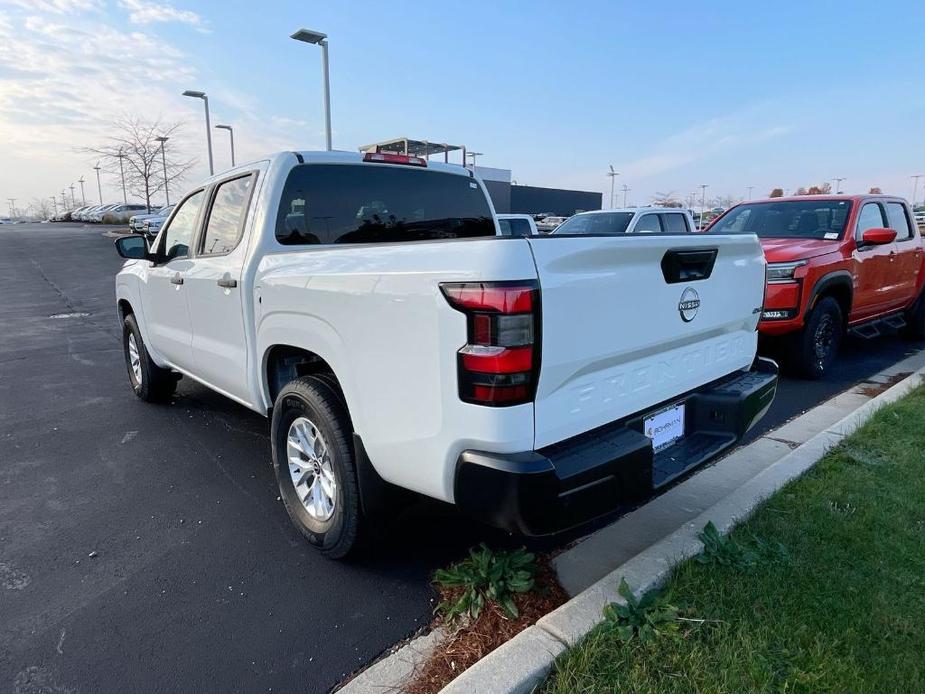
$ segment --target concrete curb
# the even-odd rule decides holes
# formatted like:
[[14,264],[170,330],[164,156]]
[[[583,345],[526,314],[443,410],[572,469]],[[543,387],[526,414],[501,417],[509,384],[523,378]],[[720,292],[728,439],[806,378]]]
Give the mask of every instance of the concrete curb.
[[727,533],[737,524],[748,518],[761,503],[791,481],[799,477],[818,462],[828,450],[867,421],[880,408],[901,398],[922,382],[925,367],[910,376],[864,404],[836,423],[824,429],[768,467],[717,503],[668,536],[652,545],[494,651],[465,671],[442,690],[440,694],[459,694],[482,691],[520,693],[530,692],[545,679],[558,656],[577,643],[602,621],[602,609],[609,603],[623,601],[616,591],[623,577],[637,595],[660,586],[674,565],[701,552],[702,544],[696,535],[711,520],[721,533]]

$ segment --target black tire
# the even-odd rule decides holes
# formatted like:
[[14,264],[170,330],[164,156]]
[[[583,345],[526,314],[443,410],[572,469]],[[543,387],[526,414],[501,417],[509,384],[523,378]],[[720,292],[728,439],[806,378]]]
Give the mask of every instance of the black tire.
[[[147,402],[160,402],[168,399],[175,392],[178,376],[169,370],[157,366],[150,358],[133,314],[129,314],[123,320],[123,350],[130,383],[136,395],[141,399]],[[132,357],[130,353],[130,345],[133,339],[138,354],[140,379],[136,374],[132,364]]]
[[801,332],[797,334],[794,349],[796,366],[803,377],[814,380],[821,379],[828,371],[836,357],[844,334],[844,321],[841,309],[837,301],[831,297],[823,297],[817,303],[810,314]]
[[[352,438],[352,426],[348,412],[338,388],[326,376],[310,375],[293,380],[282,389],[275,401],[271,425],[271,435],[273,462],[282,500],[291,520],[308,541],[329,558],[342,560],[357,549],[362,520]],[[310,421],[321,435],[335,482],[333,512],[329,519],[320,519],[308,512],[291,474],[288,453],[288,437],[293,423],[301,417]],[[298,473],[299,469],[293,466],[293,471]],[[301,459],[310,462],[306,455]]]

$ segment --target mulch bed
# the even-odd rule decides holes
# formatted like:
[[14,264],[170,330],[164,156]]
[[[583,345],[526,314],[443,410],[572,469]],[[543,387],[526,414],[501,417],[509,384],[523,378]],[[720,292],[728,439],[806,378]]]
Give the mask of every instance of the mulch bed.
[[[498,606],[493,603],[486,604],[478,618],[471,622],[463,623],[448,635],[424,664],[413,681],[404,690],[409,694],[429,694],[437,692],[465,670],[492,651],[568,600],[546,558],[540,558],[536,581],[537,589],[531,593],[519,594],[514,597],[520,616],[513,620]],[[441,600],[451,599],[458,594],[458,590],[438,588]],[[437,617],[432,627],[444,626],[442,618]]]

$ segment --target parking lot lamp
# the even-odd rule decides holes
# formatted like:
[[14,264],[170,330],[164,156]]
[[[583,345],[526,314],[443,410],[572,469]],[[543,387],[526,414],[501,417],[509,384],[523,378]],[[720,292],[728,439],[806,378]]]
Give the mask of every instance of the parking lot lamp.
[[610,170],[606,175],[610,177],[611,181],[610,209],[614,209],[614,185],[616,176],[621,175],[615,171],[613,166],[609,165]]
[[98,184],[98,189],[100,204],[102,207],[103,202],[101,190],[100,173],[101,168],[98,161],[96,166],[93,167],[96,172]]
[[123,194],[123,203],[127,206],[127,199],[125,181],[123,163],[123,158],[126,156],[122,153],[122,149],[120,146],[117,156],[119,160],[121,180],[122,184]]
[[331,151],[332,147],[331,118],[328,43],[326,34],[303,28],[290,35],[293,39],[307,43],[320,45],[322,53],[323,91],[323,105],[325,113],[325,126],[326,150]]
[[81,192],[82,196],[82,202],[83,206],[86,206],[86,202],[84,184],[85,180],[83,176],[81,176],[81,178],[77,180],[80,185]]
[[832,179],[835,184],[835,192],[836,194],[840,194],[840,185],[842,181],[846,180],[846,178],[842,177],[836,177]]
[[170,203],[169,199],[168,182],[166,164],[165,146],[169,138],[165,136],[160,136],[155,138],[161,144],[162,160],[164,180],[164,184],[166,200],[166,204],[169,205]]
[[700,184],[702,194],[701,207],[701,228],[703,224],[703,220],[705,212],[705,192],[709,185],[710,184]]
[[183,96],[202,99],[204,103],[206,124],[206,128],[208,152],[210,175],[214,175],[214,169],[212,149],[211,132],[210,117],[209,112],[208,99],[205,93],[201,91],[188,90],[183,92]]
[[918,174],[910,177],[914,180],[914,185],[911,204],[912,202],[913,211],[915,208],[916,200],[917,196],[917,192],[918,180],[923,177],[925,177],[925,174]]
[[623,207],[626,208],[627,206],[627,194],[631,189],[625,184],[623,184],[621,189],[623,193]]
[[747,186],[747,199],[750,200],[752,199],[752,192],[754,188],[754,186]]
[[71,193],[71,198],[72,206],[76,208],[76,199],[74,193],[75,187],[73,183],[69,186]]
[[233,129],[231,125],[218,124],[214,127],[217,129],[223,129],[228,131],[230,136],[231,156],[231,163],[233,168],[235,165],[235,161],[234,142]]

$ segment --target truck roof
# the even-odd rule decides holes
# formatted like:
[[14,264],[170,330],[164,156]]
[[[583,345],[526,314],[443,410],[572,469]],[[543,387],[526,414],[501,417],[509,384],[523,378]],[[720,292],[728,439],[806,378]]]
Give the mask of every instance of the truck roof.
[[[405,166],[401,164],[392,164],[385,162],[364,162],[364,153],[349,151],[328,151],[292,150],[273,153],[265,157],[240,164],[232,168],[219,172],[202,182],[206,184],[225,178],[231,173],[238,171],[244,172],[253,169],[256,163],[268,161],[274,163],[282,159],[289,159],[296,163],[299,157],[303,163],[312,164],[357,164],[375,166]],[[472,171],[458,164],[451,164],[435,161],[428,161],[425,169],[459,175],[473,177]]]
[[788,196],[773,198],[765,198],[742,201],[736,205],[758,203],[797,201],[838,201],[847,200],[851,201],[876,200],[906,201],[900,196],[878,193],[870,193],[868,194],[834,194],[800,195]]
[[668,212],[687,213],[686,208],[650,206],[634,207],[595,210],[582,212],[577,214],[585,215],[609,213],[623,213],[652,212],[663,213]]

